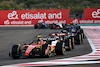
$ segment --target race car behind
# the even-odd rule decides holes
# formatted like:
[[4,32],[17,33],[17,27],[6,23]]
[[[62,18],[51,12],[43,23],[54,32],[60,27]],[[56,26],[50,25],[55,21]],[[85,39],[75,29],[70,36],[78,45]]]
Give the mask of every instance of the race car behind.
[[[73,38],[74,36],[75,42],[75,44],[79,44],[83,43],[83,38],[85,38],[84,32],[82,28],[81,27],[76,25],[77,24],[69,24],[65,26],[62,31],[65,31],[69,32],[70,33]],[[65,32],[65,33],[66,33],[67,32]]]
[[36,22],[38,23],[34,24],[34,29],[39,29],[48,28],[48,25],[43,22]]
[[56,37],[60,39],[59,40],[63,41],[65,44],[65,48],[66,50],[70,50],[74,49],[74,44],[75,46],[74,42],[74,38],[69,35],[71,34],[65,33],[60,33],[62,32],[58,33],[59,32],[55,33],[57,32],[50,34],[50,36],[56,38]]
[[63,24],[59,22],[57,23],[49,24],[49,28],[52,29],[62,29],[63,28]]

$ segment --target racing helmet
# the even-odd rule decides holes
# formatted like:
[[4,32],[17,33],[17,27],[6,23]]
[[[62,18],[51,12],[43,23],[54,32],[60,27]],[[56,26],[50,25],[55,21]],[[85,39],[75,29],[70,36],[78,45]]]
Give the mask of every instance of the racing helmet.
[[40,38],[44,37],[42,35],[38,35],[37,37],[39,42],[40,40]]
[[41,35],[36,36],[39,38],[40,37],[44,37]]
[[57,35],[57,33],[54,34]]
[[24,43],[24,45],[28,45],[28,43]]
[[59,40],[59,37],[53,37],[57,40]]

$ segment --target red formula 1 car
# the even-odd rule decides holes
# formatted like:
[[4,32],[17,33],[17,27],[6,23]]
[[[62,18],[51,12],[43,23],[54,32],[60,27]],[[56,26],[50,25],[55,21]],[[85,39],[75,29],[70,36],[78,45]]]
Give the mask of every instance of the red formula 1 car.
[[24,57],[29,57],[42,56],[51,57],[55,55],[64,55],[65,53],[65,44],[64,43],[59,41],[60,40],[56,40],[55,38],[42,38],[43,42],[38,41],[38,43],[32,42],[30,45],[26,44],[24,45],[22,49],[21,48],[20,44],[16,45],[13,45],[12,49],[9,53],[9,56],[13,58],[14,59],[20,58],[21,56]]

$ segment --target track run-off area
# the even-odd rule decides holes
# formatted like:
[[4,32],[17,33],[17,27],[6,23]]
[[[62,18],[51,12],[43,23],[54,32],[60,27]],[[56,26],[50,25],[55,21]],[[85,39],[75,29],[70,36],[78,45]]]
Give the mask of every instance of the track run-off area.
[[[82,26],[82,27],[84,30],[86,37],[84,40],[84,42],[80,45],[75,45],[75,49],[74,49],[71,51],[66,51],[66,54],[63,56],[56,56],[49,58],[41,58],[41,57],[22,59],[16,59],[16,60],[9,57],[8,55],[10,48],[11,50],[12,45],[17,44],[15,43],[20,43],[22,44],[26,42],[28,43],[36,39],[36,37],[35,36],[40,34],[46,37],[47,35],[48,37],[49,33],[58,32],[60,32],[60,30],[42,29],[34,29],[31,27],[13,27],[15,28],[11,27],[1,27],[0,32],[1,36],[0,34],[0,57],[1,55],[0,60],[1,61],[3,62],[0,62],[1,67],[6,66],[12,67],[17,66],[52,66],[59,65],[57,66],[62,65],[72,65],[74,66],[68,66],[71,67],[76,67],[73,64],[91,64],[93,66],[92,64],[97,63],[100,63],[99,58],[100,60],[100,33],[99,35],[100,31],[100,26]],[[100,64],[98,65],[99,67]],[[92,66],[87,66],[90,67]],[[96,67],[97,65],[95,66]]]

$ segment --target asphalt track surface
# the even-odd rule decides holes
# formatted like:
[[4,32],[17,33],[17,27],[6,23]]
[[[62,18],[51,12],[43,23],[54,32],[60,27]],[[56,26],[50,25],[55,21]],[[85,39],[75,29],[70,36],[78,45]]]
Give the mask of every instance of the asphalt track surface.
[[[40,34],[44,36],[45,37],[46,37],[51,33],[56,32],[60,32],[60,30],[58,29],[54,30],[48,29],[33,29],[33,27],[0,27],[0,66],[4,65],[8,65],[22,63],[32,62],[43,61],[50,60],[59,59],[72,57],[84,55],[90,53],[92,51],[90,46],[86,38],[85,38],[83,43],[80,45],[75,45],[75,48],[74,49],[70,51],[66,51],[66,54],[64,55],[60,55],[49,58],[41,57],[32,58],[28,58],[12,59],[12,58],[8,56],[10,50],[14,44],[20,43],[22,45],[25,43],[29,43],[34,40],[36,40],[36,36]],[[76,66],[84,67],[88,67],[86,66],[91,67],[99,67],[100,64],[90,64],[86,65],[70,65],[66,67],[78,67]]]

